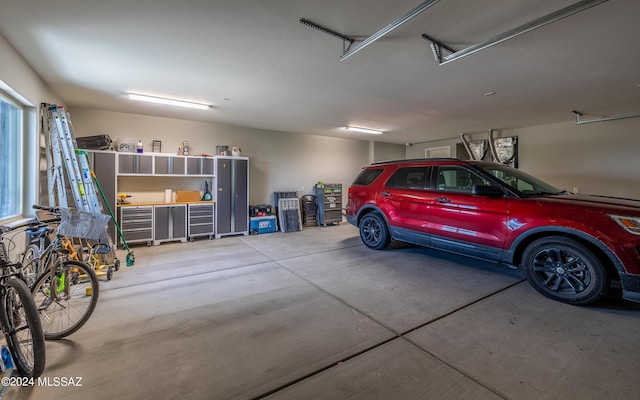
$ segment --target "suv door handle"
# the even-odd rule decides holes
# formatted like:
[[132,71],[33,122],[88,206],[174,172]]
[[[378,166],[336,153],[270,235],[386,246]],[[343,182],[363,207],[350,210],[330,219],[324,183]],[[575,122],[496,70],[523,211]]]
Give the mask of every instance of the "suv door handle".
[[380,196],[388,197],[392,195],[388,192],[384,191],[380,193],[382,195]]
[[433,199],[436,201],[440,203],[450,203],[451,201],[451,200],[443,196]]

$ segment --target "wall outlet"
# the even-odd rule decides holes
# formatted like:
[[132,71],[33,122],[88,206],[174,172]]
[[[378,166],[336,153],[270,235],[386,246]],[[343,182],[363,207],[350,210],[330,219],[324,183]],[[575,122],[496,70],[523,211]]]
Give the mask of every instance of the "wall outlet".
[[305,191],[305,187],[303,184],[300,188],[301,192],[304,192]]
[[571,192],[575,193],[579,193],[579,187],[573,187],[573,191]]

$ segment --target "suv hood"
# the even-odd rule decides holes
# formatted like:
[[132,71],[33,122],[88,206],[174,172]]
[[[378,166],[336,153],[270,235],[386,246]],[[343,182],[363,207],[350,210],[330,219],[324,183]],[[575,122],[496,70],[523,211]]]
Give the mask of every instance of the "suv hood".
[[594,195],[572,194],[561,194],[559,195],[548,195],[538,198],[538,201],[543,202],[547,202],[562,203],[568,206],[573,205],[583,207],[591,207],[603,209],[613,212],[626,212],[635,215],[640,215],[640,200],[619,198],[613,197]]

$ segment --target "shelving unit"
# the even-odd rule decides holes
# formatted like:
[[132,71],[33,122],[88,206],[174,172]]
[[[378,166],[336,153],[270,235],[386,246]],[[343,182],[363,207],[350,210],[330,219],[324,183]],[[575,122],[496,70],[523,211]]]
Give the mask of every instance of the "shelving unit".
[[[151,226],[145,226],[145,234],[134,229],[143,229],[138,225],[134,225],[133,231],[124,232],[127,242],[144,242],[156,244],[171,240],[185,240],[201,236],[219,237],[227,235],[240,234],[249,235],[248,201],[249,197],[248,157],[232,156],[186,156],[163,153],[131,153],[100,150],[89,150],[93,165],[107,199],[113,211],[119,210],[117,217],[122,225],[128,226],[132,222],[127,211],[123,210],[151,203],[152,211],[150,216]],[[213,204],[184,204],[184,213],[170,204],[162,204],[160,199],[147,201],[145,193],[152,187],[149,193],[162,193],[167,187],[176,190],[192,190],[196,187],[201,188],[203,179],[210,184]],[[130,206],[124,205],[117,206],[117,193],[128,190],[134,192],[139,189],[142,200],[138,198]],[[118,242],[115,229],[113,229],[114,243]]]
[[326,226],[328,224],[337,223],[339,224],[342,220],[342,184],[318,184],[314,186],[314,193],[316,197],[317,207],[317,217],[318,225]]
[[[164,222],[157,227],[153,224],[155,219],[154,205],[145,199],[140,200],[130,206],[118,206],[117,195],[121,190],[129,193],[131,187],[144,187],[143,192],[151,188],[160,195],[168,187],[177,190],[190,190],[201,187],[203,179],[211,184],[214,199],[213,183],[215,182],[215,158],[207,156],[181,156],[164,153],[133,153],[102,150],[88,150],[91,165],[95,172],[111,209],[115,213],[127,241],[132,243],[145,242],[150,245],[170,240],[186,240],[188,234],[187,227],[187,208],[184,204],[184,233],[173,232],[178,228],[174,227],[165,234],[163,228],[168,224]],[[110,231],[113,243],[120,243],[114,223],[110,222]],[[158,208],[158,214],[163,215],[164,210]],[[143,210],[145,214],[143,219],[140,214]],[[154,233],[154,228],[162,230]],[[134,212],[137,208],[141,212]],[[157,202],[161,203],[160,197]]]

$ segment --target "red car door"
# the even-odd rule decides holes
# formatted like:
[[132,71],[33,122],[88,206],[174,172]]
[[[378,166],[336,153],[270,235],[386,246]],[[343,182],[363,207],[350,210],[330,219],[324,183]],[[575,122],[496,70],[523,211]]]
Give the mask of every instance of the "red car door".
[[434,171],[435,182],[429,206],[430,212],[430,218],[429,222],[432,246],[460,253],[491,259],[499,259],[504,244],[507,231],[508,207],[508,199],[504,197],[497,198],[471,195],[473,184],[489,185],[490,183],[471,170],[463,166],[435,166]]
[[428,198],[431,194],[426,190],[427,186],[429,167],[405,167],[397,170],[382,187],[378,194],[379,198],[378,204],[384,211],[388,219],[391,230],[406,229],[422,233],[426,236],[428,235],[429,203]]

